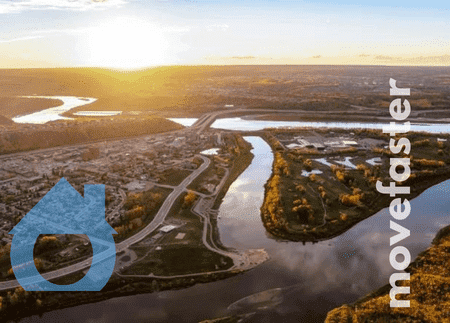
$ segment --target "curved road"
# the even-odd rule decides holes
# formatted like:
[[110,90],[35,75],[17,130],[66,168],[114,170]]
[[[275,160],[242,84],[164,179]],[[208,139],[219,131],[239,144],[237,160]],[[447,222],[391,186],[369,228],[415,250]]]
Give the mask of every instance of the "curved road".
[[[144,228],[136,234],[129,238],[117,244],[111,244],[99,239],[91,239],[91,242],[102,244],[108,247],[108,249],[99,254],[97,263],[115,255],[119,252],[140,241],[162,224],[176,199],[186,190],[188,185],[205,170],[207,169],[210,164],[210,159],[202,155],[198,155],[203,161],[202,165],[183,180],[168,196],[165,200],[152,221]],[[92,266],[92,257],[87,259],[73,265],[60,269],[51,272],[45,273],[40,276],[28,277],[27,286],[34,287],[33,285],[38,283],[44,279],[49,280],[65,276]],[[20,286],[17,280],[10,280],[12,281],[0,282],[0,290],[4,290],[14,288]]]

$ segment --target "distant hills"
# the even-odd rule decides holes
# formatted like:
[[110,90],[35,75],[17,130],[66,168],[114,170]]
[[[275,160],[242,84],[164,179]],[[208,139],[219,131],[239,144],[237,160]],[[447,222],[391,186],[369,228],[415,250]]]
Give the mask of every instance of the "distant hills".
[[[0,70],[0,114],[12,118],[8,113],[16,113],[19,108],[25,113],[42,109],[44,105],[58,106],[56,102],[40,101],[28,102],[23,99],[13,104],[3,105],[5,98],[18,99],[19,96],[73,96],[98,98],[98,100],[89,106],[89,110],[145,111],[172,113],[178,115],[199,115],[204,112],[222,109],[227,105],[236,108],[266,107],[284,109],[299,109],[313,111],[351,108],[351,104],[356,105],[378,107],[385,110],[385,105],[390,103],[387,81],[391,75],[401,75],[402,85],[421,92],[415,94],[417,98],[427,100],[425,108],[446,108],[450,102],[447,94],[450,88],[449,68],[427,67],[347,66],[173,66],[157,67],[134,71],[111,70],[98,68],[73,68]],[[421,106],[420,102],[413,102],[416,109]],[[5,107],[9,107],[9,111],[4,111]]]

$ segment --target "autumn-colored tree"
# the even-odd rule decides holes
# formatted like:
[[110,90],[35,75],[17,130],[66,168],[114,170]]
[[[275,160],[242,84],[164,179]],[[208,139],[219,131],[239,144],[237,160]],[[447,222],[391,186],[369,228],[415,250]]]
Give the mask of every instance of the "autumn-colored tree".
[[445,162],[443,161],[434,160],[424,159],[415,159],[413,163],[415,167],[416,166],[425,166],[436,167],[440,167],[445,166]]
[[38,270],[43,268],[44,267],[44,263],[43,263],[42,259],[38,258],[35,258],[34,261],[36,269],[38,269]]
[[356,167],[357,170],[363,171],[368,168],[366,165],[362,164],[358,164]]
[[124,204],[124,208],[128,210],[132,209],[133,208],[141,203],[142,193],[129,193]]
[[300,192],[301,193],[305,193],[306,191],[305,187],[303,185],[299,184],[297,185],[296,186],[296,190]]
[[197,197],[197,195],[192,191],[188,191],[184,198],[183,208],[186,208],[192,206],[194,202]]
[[353,190],[353,195],[360,194],[362,193],[360,192],[362,192],[360,188],[358,188],[354,187]]
[[137,205],[132,209],[130,210],[125,213],[125,216],[130,220],[140,217],[144,215],[144,207],[142,206]]
[[55,236],[43,236],[43,237],[39,239],[35,247],[35,252],[36,254],[40,254],[47,251],[61,247],[62,244],[60,240]]
[[307,171],[311,171],[312,169],[312,161],[310,159],[306,159],[305,161],[304,159],[303,165]]
[[346,205],[347,206],[351,206],[358,205],[359,202],[362,197],[362,195],[360,194],[352,194],[354,195],[346,194],[341,194],[339,197],[342,204]]
[[124,234],[126,231],[126,229],[124,225],[120,225],[122,226],[118,226],[114,227],[114,229],[118,234],[119,235]]
[[340,182],[344,182],[345,180],[345,173],[342,171],[338,170],[337,169],[335,174],[337,178]]
[[279,175],[283,174],[289,177],[290,173],[288,165],[288,164],[284,158],[283,158],[281,153],[277,152],[275,155],[273,168],[274,174]]
[[281,202],[281,195],[279,187],[280,183],[280,175],[275,173],[269,180],[266,185],[266,192],[261,210],[264,219],[264,223],[266,227],[273,228],[285,228],[287,224],[283,216],[284,211]]
[[412,142],[411,146],[413,147],[426,146],[430,146],[431,144],[430,139],[423,139],[425,140],[420,140]]

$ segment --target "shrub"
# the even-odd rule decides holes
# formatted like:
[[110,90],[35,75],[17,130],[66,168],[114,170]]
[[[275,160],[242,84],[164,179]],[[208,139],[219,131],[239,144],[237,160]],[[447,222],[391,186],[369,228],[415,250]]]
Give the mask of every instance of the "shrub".
[[356,167],[357,170],[365,170],[369,168],[365,165],[363,164],[358,164]]
[[445,162],[436,160],[422,159],[415,159],[414,161],[414,165],[425,166],[436,167],[440,167],[445,166]]
[[345,180],[345,173],[343,171],[337,170],[335,174],[337,178],[340,182],[344,182]]
[[184,198],[183,208],[189,207],[192,206],[197,196],[193,191],[188,191]]
[[354,195],[346,194],[341,194],[339,197],[342,204],[346,205],[347,206],[351,206],[358,205],[362,196],[361,194],[352,194]]
[[311,171],[312,167],[312,161],[310,159],[306,159],[303,163],[304,166],[307,171]]
[[425,140],[420,140],[412,142],[411,146],[413,147],[426,146],[430,146],[431,143],[429,139],[423,139]]

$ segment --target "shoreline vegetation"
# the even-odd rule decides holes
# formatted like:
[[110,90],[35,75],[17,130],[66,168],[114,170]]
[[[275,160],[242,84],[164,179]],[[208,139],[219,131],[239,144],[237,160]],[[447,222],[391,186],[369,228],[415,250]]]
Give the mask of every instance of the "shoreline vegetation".
[[371,322],[434,322],[438,323],[450,321],[450,270],[448,265],[450,261],[450,225],[441,229],[436,235],[432,242],[431,246],[419,254],[416,258],[405,270],[410,275],[410,281],[400,281],[397,286],[410,286],[411,294],[399,294],[397,299],[410,301],[410,307],[390,307],[390,295],[391,285],[387,284],[363,297],[352,304],[346,304],[334,309],[328,313],[325,323],[339,323],[344,322],[348,323]]
[[[387,149],[379,148],[363,151],[353,148],[344,148],[328,153],[306,148],[286,150],[273,134],[287,133],[294,134],[299,130],[273,129],[266,133],[263,137],[273,149],[275,155],[272,174],[265,186],[264,202],[261,208],[261,217],[267,231],[275,237],[292,241],[313,242],[330,239],[345,232],[358,223],[389,206],[391,199],[387,196],[378,192],[374,186],[378,179],[388,186],[389,178],[388,167],[383,167],[384,163],[389,163],[388,157],[396,157]],[[450,146],[447,141],[437,141],[437,135],[422,133],[408,133],[414,149],[414,156],[411,156],[411,168],[413,172],[409,179],[402,184],[412,186],[408,199],[416,197],[428,188],[450,178],[449,156]],[[303,171],[309,172],[319,164],[314,159],[325,158],[340,158],[351,155],[352,160],[363,160],[379,157],[383,163],[371,168],[362,163],[358,163],[356,169],[348,169],[342,166],[331,165],[320,168],[323,173],[300,176]],[[371,130],[355,130],[356,137],[370,137],[386,141],[387,136]],[[438,135],[448,141],[449,135]]]
[[[114,274],[110,279],[105,287],[100,292],[52,292],[52,296],[45,296],[46,292],[29,292],[20,287],[17,288],[13,291],[8,291],[6,295],[0,296],[3,304],[0,310],[0,319],[4,322],[16,322],[23,318],[37,315],[40,316],[47,312],[87,304],[99,302],[113,298],[163,291],[170,290],[183,289],[201,283],[206,283],[224,279],[243,273],[245,271],[233,270],[233,271],[214,273],[206,273],[189,277],[179,278],[155,278],[149,277],[144,281],[142,277],[130,278],[119,277]],[[74,277],[76,282],[80,277]],[[26,313],[22,310],[27,307]],[[51,281],[55,284],[59,281]],[[67,284],[67,280],[63,282]]]

